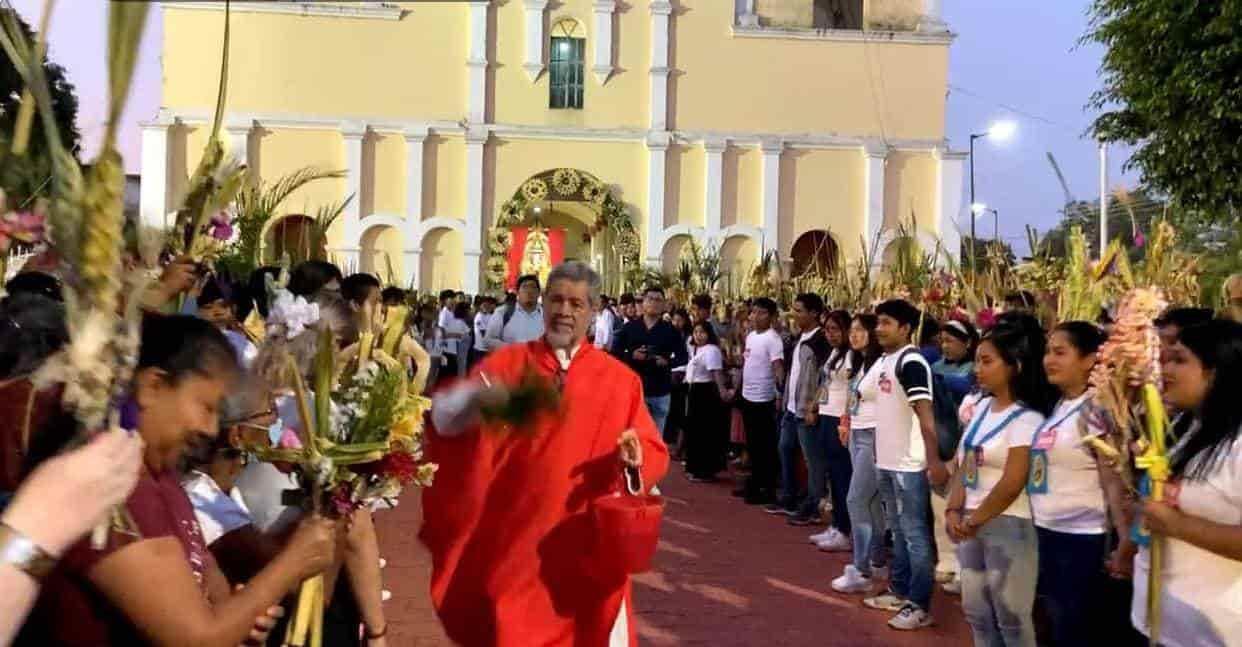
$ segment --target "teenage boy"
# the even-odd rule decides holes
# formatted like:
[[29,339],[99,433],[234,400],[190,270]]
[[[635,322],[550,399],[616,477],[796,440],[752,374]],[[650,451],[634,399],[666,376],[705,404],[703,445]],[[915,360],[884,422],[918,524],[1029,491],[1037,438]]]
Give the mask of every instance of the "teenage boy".
[[644,399],[650,414],[667,444],[676,443],[676,437],[666,433],[666,424],[671,407],[672,368],[685,365],[687,361],[687,350],[675,328],[663,318],[666,302],[664,290],[658,286],[652,286],[645,289],[642,306],[642,316],[625,324],[613,343],[612,354],[628,365],[641,377]]
[[744,487],[733,493],[752,505],[766,505],[774,502],[779,462],[777,452],[778,440],[776,430],[776,403],[784,375],[784,346],[780,335],[771,328],[777,313],[776,303],[767,297],[754,299],[750,312],[752,330],[746,337],[741,381],[742,385],[740,406],[746,435],[747,451],[751,461],[751,473]]
[[[819,373],[832,350],[818,321],[825,307],[820,296],[810,293],[797,295],[792,309],[793,319],[800,335],[795,343],[791,356],[784,407],[780,419],[779,453],[782,493],[781,500],[764,508],[770,514],[787,514],[791,525],[803,526],[822,522],[819,512],[819,500],[827,494],[826,464],[818,458],[824,453],[821,442],[817,437]],[[808,467],[808,494],[804,497],[800,497],[797,469],[800,448]]]
[[484,350],[491,353],[508,344],[528,342],[543,337],[544,329],[543,312],[539,302],[541,291],[540,281],[536,274],[521,275],[517,280],[517,293],[513,302],[495,311],[489,320],[485,336]]
[[863,601],[868,607],[897,612],[888,624],[894,629],[916,630],[933,624],[930,607],[935,563],[930,515],[930,486],[944,484],[949,476],[938,454],[932,402],[932,373],[929,365],[911,339],[917,333],[920,311],[904,299],[882,302],[875,310],[877,320],[876,337],[884,353],[874,369],[864,376],[858,388],[865,395],[874,394],[876,405],[875,453],[879,492],[893,537],[893,557],[889,590]]

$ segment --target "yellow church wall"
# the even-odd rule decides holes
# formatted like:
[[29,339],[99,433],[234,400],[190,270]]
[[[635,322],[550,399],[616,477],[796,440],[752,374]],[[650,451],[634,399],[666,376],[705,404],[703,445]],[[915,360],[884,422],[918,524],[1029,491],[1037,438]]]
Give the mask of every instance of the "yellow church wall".
[[895,152],[888,156],[885,171],[885,197],[884,220],[885,227],[908,226],[913,213],[919,228],[931,231],[936,231],[936,177],[937,161],[931,153]]
[[401,232],[394,227],[379,226],[370,228],[362,237],[358,271],[376,274],[386,283],[392,281],[400,286],[404,263]]
[[464,254],[463,239],[460,233],[447,229],[437,229],[424,237],[421,258],[420,289],[424,291],[437,291],[445,289],[459,289],[463,288],[464,262]]
[[[409,12],[401,21],[353,20],[335,17],[245,12],[232,14],[228,111],[243,111],[408,118],[414,106],[420,118],[457,120],[465,111],[468,88],[463,64],[469,36],[468,9],[465,3],[404,3]],[[215,104],[224,12],[163,7],[163,108],[200,111]]]
[[[756,148],[743,148],[731,147],[726,153],[724,173],[725,195],[722,204],[724,210],[722,226],[738,224],[762,227],[762,201],[763,159],[761,151]],[[730,184],[731,171],[735,180]]]
[[[586,36],[585,51],[584,110],[549,109],[549,73],[547,69],[533,83],[523,68],[526,44],[525,7],[520,1],[502,3],[495,8],[497,31],[501,36],[496,44],[495,101],[494,120],[499,123],[597,128],[641,128],[647,126],[648,71],[650,64],[650,17],[645,7],[633,6],[628,10],[616,12],[613,17],[617,71],[602,85],[591,70],[598,41],[591,0],[564,0],[548,12],[549,29],[564,17],[579,22],[576,33]],[[545,41],[544,48],[548,52],[549,43]]]
[[667,169],[670,180],[666,189],[666,211],[664,221],[666,227],[681,224],[695,226],[705,226],[705,191],[706,153],[701,145],[671,145],[668,150]]
[[[258,153],[262,178],[268,182],[274,182],[283,176],[308,166],[330,171],[345,169],[341,135],[336,131],[276,129],[265,131],[260,139]],[[346,188],[345,179],[325,179],[310,183],[291,194],[282,205],[280,215],[301,214],[314,217],[320,208],[337,202],[344,197]],[[339,246],[341,225],[339,219],[328,232],[328,247]]]
[[935,139],[943,138],[948,56],[948,45],[732,37],[733,2],[702,2],[676,17],[674,34],[677,74],[670,97],[675,125],[679,129],[784,133],[827,132],[855,136],[886,136],[890,138]]
[[412,211],[414,218],[418,218],[420,205],[413,209],[406,205],[405,193],[406,145],[403,135],[384,133],[370,136],[370,144],[373,152],[371,173],[367,173],[367,162],[363,164],[363,184],[370,187],[373,197],[370,211],[364,209],[363,214],[380,213],[399,215],[403,216]]
[[556,168],[573,168],[590,173],[610,187],[616,197],[625,203],[638,230],[642,233],[644,220],[643,213],[647,199],[646,182],[646,148],[642,143],[557,141],[517,139],[493,139],[495,154],[495,172],[494,195],[490,206],[493,217],[504,203],[509,200],[527,179],[541,172]]
[[[464,220],[466,215],[466,179],[464,175],[467,155],[464,137],[429,136],[424,145],[424,203],[423,220],[435,217],[446,217]],[[429,182],[428,173],[432,175]]]
[[864,204],[863,185],[863,158],[857,150],[788,150],[782,155],[781,233],[779,248],[786,258],[798,236],[810,230],[828,230],[848,257],[857,256],[861,231],[859,226]]
[[922,0],[868,0],[864,5],[864,20],[869,29],[891,29],[912,30],[917,28],[922,12]]

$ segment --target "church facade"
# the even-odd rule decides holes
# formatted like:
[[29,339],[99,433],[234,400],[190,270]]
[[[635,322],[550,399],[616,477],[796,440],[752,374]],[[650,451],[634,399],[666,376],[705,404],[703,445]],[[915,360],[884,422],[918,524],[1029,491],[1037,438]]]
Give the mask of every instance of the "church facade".
[[[258,177],[269,182],[304,166],[341,171],[340,177],[312,183],[289,198],[266,234],[270,245],[321,206],[354,196],[328,232],[327,250],[340,264],[422,289],[492,289],[520,229],[557,230],[563,256],[591,262],[612,275],[642,265],[673,269],[690,240],[719,249],[724,268],[735,285],[766,250],[804,266],[809,256],[849,262],[862,256],[865,240],[882,250],[900,227],[914,223],[922,243],[957,250],[964,154],[951,150],[944,135],[950,33],[941,18],[940,0],[475,0],[471,2],[233,2],[226,129],[229,146]],[[224,2],[163,2],[163,81],[160,113],[142,127],[141,218],[160,225],[179,201],[210,129],[221,50]]]

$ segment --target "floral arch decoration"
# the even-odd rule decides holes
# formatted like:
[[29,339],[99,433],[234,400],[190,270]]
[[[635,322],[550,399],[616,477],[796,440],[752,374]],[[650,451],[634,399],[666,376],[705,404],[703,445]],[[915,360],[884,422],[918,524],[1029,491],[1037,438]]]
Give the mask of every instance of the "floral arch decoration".
[[[486,263],[486,279],[489,290],[502,290],[507,274],[507,252],[512,242],[511,228],[527,221],[528,208],[547,201],[577,202],[587,205],[596,215],[595,221],[588,225],[585,236],[590,238],[605,237],[608,253],[616,258],[619,280],[629,285],[642,276],[643,270],[639,260],[640,239],[625,205],[613,195],[609,187],[593,175],[577,169],[560,168],[544,171],[526,180],[510,199],[503,204],[499,214],[488,233],[488,259]],[[613,282],[604,276],[606,285]]]

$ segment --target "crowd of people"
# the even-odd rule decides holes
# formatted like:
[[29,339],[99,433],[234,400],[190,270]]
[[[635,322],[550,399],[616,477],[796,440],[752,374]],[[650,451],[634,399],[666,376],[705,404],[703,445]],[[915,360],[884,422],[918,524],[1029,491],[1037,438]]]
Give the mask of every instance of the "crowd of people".
[[[333,264],[309,260],[292,269],[287,290],[335,316],[342,340],[356,339],[374,309],[407,308],[406,344],[415,349],[408,369],[427,393],[442,391],[506,347],[560,335],[548,322],[584,307],[585,343],[628,366],[641,384],[641,402],[688,481],[699,484],[736,479],[734,497],[791,525],[811,528],[810,547],[847,555],[844,571],[825,575],[832,590],[882,612],[891,628],[913,632],[934,624],[934,588],[959,595],[977,646],[1137,644],[1146,630],[1148,549],[1131,534],[1137,522],[1169,539],[1163,577],[1163,645],[1229,644],[1242,630],[1235,594],[1242,577],[1242,449],[1236,442],[1242,416],[1228,400],[1242,382],[1242,325],[1207,309],[1173,308],[1153,322],[1160,332],[1164,399],[1175,416],[1170,500],[1158,503],[1135,497],[1112,464],[1081,441],[1095,430],[1089,381],[1109,322],[1065,321],[1049,326],[1017,306],[980,329],[964,319],[937,320],[905,300],[887,300],[859,313],[831,308],[819,294],[801,294],[785,305],[764,296],[725,305],[704,294],[676,304],[659,285],[613,299],[590,291],[582,304],[567,306],[559,292],[551,314],[538,276],[522,276],[507,295],[413,294],[363,273],[346,276]],[[65,452],[76,426],[59,407],[59,390],[35,386],[37,369],[68,340],[58,277],[33,270],[9,281],[0,312],[0,421],[3,562],[0,566],[0,641],[22,645],[177,644],[232,645],[280,642],[281,602],[310,574],[329,573],[326,644],[386,645],[381,565],[371,509],[335,521],[304,513],[281,498],[292,478],[269,463],[250,460],[242,448],[255,438],[277,440],[296,417],[291,398],[263,386],[258,331],[246,322],[269,315],[265,286],[281,271],[264,267],[243,283],[203,275],[192,263],[172,263],[148,298],[134,387],[121,409],[135,435],[113,430]],[[129,537],[114,527],[101,547],[89,533],[123,501],[132,517]],[[567,329],[563,367],[581,351]]]

